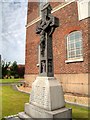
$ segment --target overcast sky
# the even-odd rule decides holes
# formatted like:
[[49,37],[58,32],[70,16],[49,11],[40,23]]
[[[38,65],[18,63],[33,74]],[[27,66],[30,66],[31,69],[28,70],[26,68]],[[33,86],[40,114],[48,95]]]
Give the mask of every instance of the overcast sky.
[[[2,59],[4,59],[6,61],[17,61],[18,64],[24,64],[25,62],[25,50],[26,30],[25,26],[27,21],[26,18],[27,20],[27,0],[2,0],[4,1],[0,2],[0,54],[2,55]],[[6,2],[7,1],[9,2]]]

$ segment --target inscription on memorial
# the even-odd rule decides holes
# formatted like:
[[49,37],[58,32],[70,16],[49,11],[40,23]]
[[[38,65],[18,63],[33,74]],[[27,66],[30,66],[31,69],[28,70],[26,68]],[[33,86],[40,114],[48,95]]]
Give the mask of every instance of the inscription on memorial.
[[47,108],[49,103],[49,93],[48,95],[49,91],[49,88],[46,87],[47,82],[46,84],[44,81],[45,85],[43,85],[43,81],[42,80],[36,85],[32,87],[35,89],[32,89],[30,102],[34,104],[40,105],[42,107]]

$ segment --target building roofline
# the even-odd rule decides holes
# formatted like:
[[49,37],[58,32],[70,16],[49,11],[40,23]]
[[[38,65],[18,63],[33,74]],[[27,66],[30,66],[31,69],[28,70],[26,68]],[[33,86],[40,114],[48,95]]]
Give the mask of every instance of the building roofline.
[[[53,13],[65,7],[73,2],[75,2],[75,0],[71,0],[70,2],[66,2],[55,7],[53,9],[51,13]],[[41,20],[41,17],[40,16],[38,17],[27,24],[26,27],[27,28],[31,26]]]

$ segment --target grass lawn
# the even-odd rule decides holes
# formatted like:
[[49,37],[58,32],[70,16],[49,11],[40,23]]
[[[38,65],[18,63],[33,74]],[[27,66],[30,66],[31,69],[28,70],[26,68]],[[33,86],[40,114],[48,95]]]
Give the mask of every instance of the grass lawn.
[[0,79],[0,83],[15,83],[21,81],[19,80],[23,80],[23,78],[21,79]]
[[[13,90],[11,86],[3,86],[2,89],[2,93],[1,90],[1,86],[0,89],[0,99],[1,97],[1,92],[2,94],[2,117],[10,115],[12,115],[16,114],[21,111],[24,111],[24,104],[29,101],[29,95],[27,94],[22,93],[15,90]],[[88,118],[88,110],[84,108],[79,107],[67,104],[66,103],[66,107],[71,108],[72,108],[72,114],[73,118]]]
[[[90,116],[89,112],[90,114],[90,110],[88,110],[85,108],[84,108],[77,106],[66,104],[67,109],[68,108],[72,108],[72,117],[75,118],[85,118],[83,119],[90,117],[89,114]],[[89,119],[88,118],[88,120],[89,120]]]
[[[12,90],[12,86],[3,86],[2,89],[2,117],[10,115],[12,115],[16,114],[21,111],[24,111],[24,104],[27,102],[29,102],[29,95],[24,93],[19,92],[13,89]],[[1,95],[0,97],[1,99]]]

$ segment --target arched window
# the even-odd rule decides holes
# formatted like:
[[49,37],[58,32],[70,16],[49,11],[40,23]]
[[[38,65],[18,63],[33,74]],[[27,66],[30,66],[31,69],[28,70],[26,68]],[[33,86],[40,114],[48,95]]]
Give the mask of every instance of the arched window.
[[83,57],[82,50],[82,32],[80,31],[73,31],[75,32],[71,32],[67,37],[67,60],[74,60],[78,59],[78,60],[82,58]]

